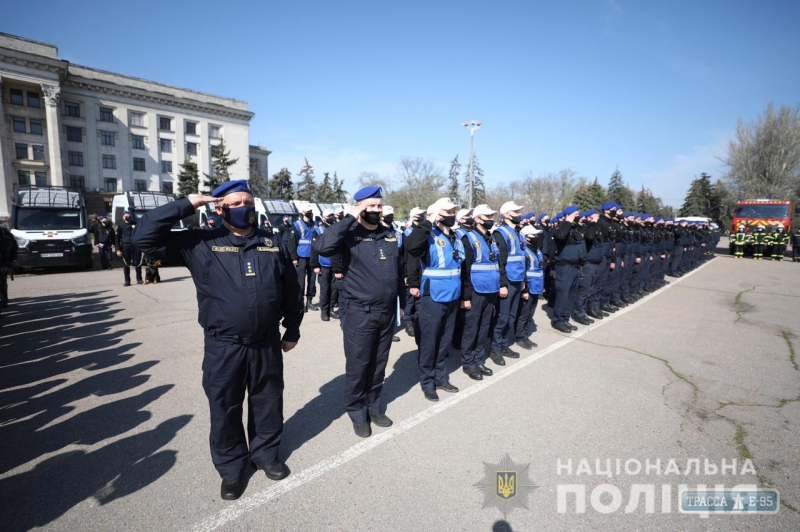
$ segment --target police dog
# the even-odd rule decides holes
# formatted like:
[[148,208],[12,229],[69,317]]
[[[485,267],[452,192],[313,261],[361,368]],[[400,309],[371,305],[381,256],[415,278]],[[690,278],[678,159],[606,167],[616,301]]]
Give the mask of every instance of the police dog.
[[162,261],[153,259],[150,257],[146,257],[146,264],[145,279],[144,284],[157,284],[161,281],[158,268],[161,264]]

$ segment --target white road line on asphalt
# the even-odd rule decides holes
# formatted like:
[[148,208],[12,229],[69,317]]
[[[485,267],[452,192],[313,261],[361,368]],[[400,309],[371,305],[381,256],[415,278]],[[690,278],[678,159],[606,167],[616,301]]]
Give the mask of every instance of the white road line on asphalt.
[[266,489],[238,501],[192,527],[192,532],[211,532],[278,497],[313,480],[363,454],[478,393],[507,377],[523,369],[544,357],[634,309],[656,295],[679,283],[707,266],[710,260],[689,273],[633,304],[596,323],[576,332],[565,338],[497,373],[493,376],[463,390],[443,401],[437,403],[400,422],[396,423],[389,429],[376,434],[349,448],[277,483]]

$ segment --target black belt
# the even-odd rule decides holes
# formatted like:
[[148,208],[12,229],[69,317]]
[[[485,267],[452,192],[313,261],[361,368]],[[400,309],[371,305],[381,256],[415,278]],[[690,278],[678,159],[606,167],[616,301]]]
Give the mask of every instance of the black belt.
[[602,258],[601,260],[587,260],[583,261],[586,263],[593,264],[599,264],[602,262]]
[[243,345],[254,343],[261,339],[248,335],[223,335],[219,334],[214,330],[205,330],[206,336],[214,340],[229,343]]
[[556,266],[568,266],[578,268],[580,267],[580,264],[576,262],[560,261],[556,260],[555,263]]

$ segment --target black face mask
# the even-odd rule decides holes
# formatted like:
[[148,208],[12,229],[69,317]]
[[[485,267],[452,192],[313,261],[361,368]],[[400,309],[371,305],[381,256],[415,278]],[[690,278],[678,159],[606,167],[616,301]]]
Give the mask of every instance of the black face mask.
[[543,239],[542,235],[538,235],[531,237],[527,238],[527,242],[530,247],[534,249],[540,249],[542,245]]
[[330,217],[325,219],[325,222],[329,225],[333,224],[336,221],[334,217]]
[[440,223],[444,226],[447,227],[451,227],[455,225],[456,219],[455,215],[447,215],[449,216],[444,216],[440,219]]
[[492,229],[493,228],[495,223],[494,220],[486,220],[481,222],[481,224],[487,231]]
[[369,225],[379,225],[381,213],[377,211],[364,211],[361,215],[362,219]]
[[474,226],[474,219],[470,217],[471,218],[466,218],[463,223],[459,224],[462,226],[468,229],[472,229]]
[[386,215],[388,216],[384,216],[383,220],[387,225],[391,225],[392,224],[394,220],[394,216],[392,215]]
[[514,216],[509,219],[509,221],[512,223],[516,225],[519,225],[521,220],[521,216]]

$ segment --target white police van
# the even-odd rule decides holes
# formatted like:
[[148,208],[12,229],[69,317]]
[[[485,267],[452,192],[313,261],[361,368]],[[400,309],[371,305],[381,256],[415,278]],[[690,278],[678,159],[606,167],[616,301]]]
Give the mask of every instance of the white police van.
[[16,185],[13,191],[11,221],[11,233],[15,238],[19,247],[17,265],[19,269],[44,268],[59,266],[79,266],[89,269],[92,265],[92,248],[88,233],[86,209],[81,192],[73,189],[52,186],[42,187]]
[[[122,194],[115,195],[112,201],[112,219],[114,224],[118,226],[123,223],[123,213],[128,210],[137,222],[146,212],[176,200],[174,195],[157,192],[143,191],[139,192],[135,191],[127,191]],[[186,219],[182,219],[174,224],[172,231],[182,231],[188,229],[191,221]]]

